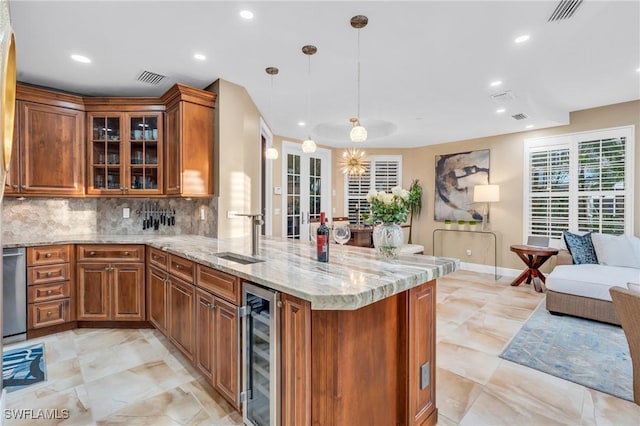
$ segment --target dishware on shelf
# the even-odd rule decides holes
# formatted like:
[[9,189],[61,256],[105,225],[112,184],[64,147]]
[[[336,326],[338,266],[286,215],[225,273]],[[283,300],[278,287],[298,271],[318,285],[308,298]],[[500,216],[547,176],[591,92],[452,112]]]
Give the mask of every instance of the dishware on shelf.
[[145,136],[145,140],[150,140],[154,138],[152,136],[153,134],[151,130],[145,130],[144,132]]
[[[350,230],[349,225],[338,226],[334,227],[333,232],[333,237],[336,242],[342,246],[350,240],[351,234]],[[340,258],[344,258],[343,254],[341,254]]]
[[138,140],[142,138],[142,130],[134,130],[134,137],[137,141]]
[[158,129],[153,129],[152,132],[152,136],[154,140],[157,140],[158,138]]

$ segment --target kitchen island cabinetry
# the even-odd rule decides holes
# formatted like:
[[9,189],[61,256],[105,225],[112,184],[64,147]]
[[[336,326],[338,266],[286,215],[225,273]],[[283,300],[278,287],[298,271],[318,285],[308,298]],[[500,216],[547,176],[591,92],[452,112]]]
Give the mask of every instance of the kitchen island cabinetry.
[[196,298],[194,282],[195,271],[195,267],[194,263],[179,256],[168,254],[168,335],[170,339],[176,346],[190,361],[194,362],[195,351],[196,327],[195,323],[196,305]]
[[166,135],[165,190],[167,195],[175,195],[187,197],[213,196],[214,132],[214,109],[216,94],[207,91],[195,89],[176,83],[162,98],[166,105]]
[[162,334],[167,335],[168,322],[168,275],[167,271],[168,263],[168,254],[155,248],[149,247],[147,250],[147,305],[148,319]]
[[82,321],[143,321],[145,317],[144,246],[138,245],[77,245],[77,271],[78,283],[77,287],[78,301],[77,320]]
[[17,89],[16,129],[9,174],[5,186],[5,196],[83,196],[85,191],[84,172],[84,108],[80,97],[19,85]]

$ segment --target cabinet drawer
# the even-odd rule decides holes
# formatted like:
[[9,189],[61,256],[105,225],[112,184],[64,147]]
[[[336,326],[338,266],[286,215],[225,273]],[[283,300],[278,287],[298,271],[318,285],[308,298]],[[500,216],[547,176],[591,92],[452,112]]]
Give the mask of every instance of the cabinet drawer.
[[169,273],[182,279],[192,284],[194,281],[195,270],[194,263],[186,259],[173,255],[169,254]]
[[211,292],[220,297],[239,306],[240,302],[240,279],[232,275],[215,269],[200,265],[197,265],[197,279],[196,284],[200,287]]
[[70,297],[70,285],[69,281],[37,285],[28,287],[28,303],[37,303],[50,301]]
[[53,245],[51,246],[28,247],[27,252],[27,262],[28,266],[48,265],[58,263],[70,262],[71,246],[69,245]]
[[164,251],[149,247],[148,250],[148,263],[157,267],[164,270],[167,270],[168,260],[168,253],[164,252]]
[[70,280],[70,270],[69,263],[62,263],[62,264],[28,267],[27,281],[28,285],[33,285]]
[[45,327],[68,322],[70,319],[70,303],[69,298],[55,301],[33,304],[29,304],[29,328],[31,329]]
[[125,262],[129,261],[134,262],[144,262],[144,245],[77,245],[77,262],[90,261]]

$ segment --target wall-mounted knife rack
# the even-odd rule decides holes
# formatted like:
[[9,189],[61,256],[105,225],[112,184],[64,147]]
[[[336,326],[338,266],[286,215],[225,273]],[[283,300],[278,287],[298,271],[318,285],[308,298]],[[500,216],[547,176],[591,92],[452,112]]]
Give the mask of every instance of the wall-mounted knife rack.
[[176,222],[176,209],[160,208],[158,202],[149,202],[147,203],[143,203],[142,209],[136,211],[137,215],[142,218],[142,230],[158,230],[162,226],[175,226]]

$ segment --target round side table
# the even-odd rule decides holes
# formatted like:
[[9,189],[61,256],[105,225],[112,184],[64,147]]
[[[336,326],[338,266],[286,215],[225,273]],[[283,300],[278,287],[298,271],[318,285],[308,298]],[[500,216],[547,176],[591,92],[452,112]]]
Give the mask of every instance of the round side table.
[[523,245],[511,245],[510,250],[518,255],[527,266],[527,269],[522,272],[511,284],[511,286],[518,286],[526,279],[527,285],[533,281],[535,292],[543,292],[542,283],[545,283],[546,279],[542,272],[538,269],[552,256],[558,254],[558,249],[538,247]]

